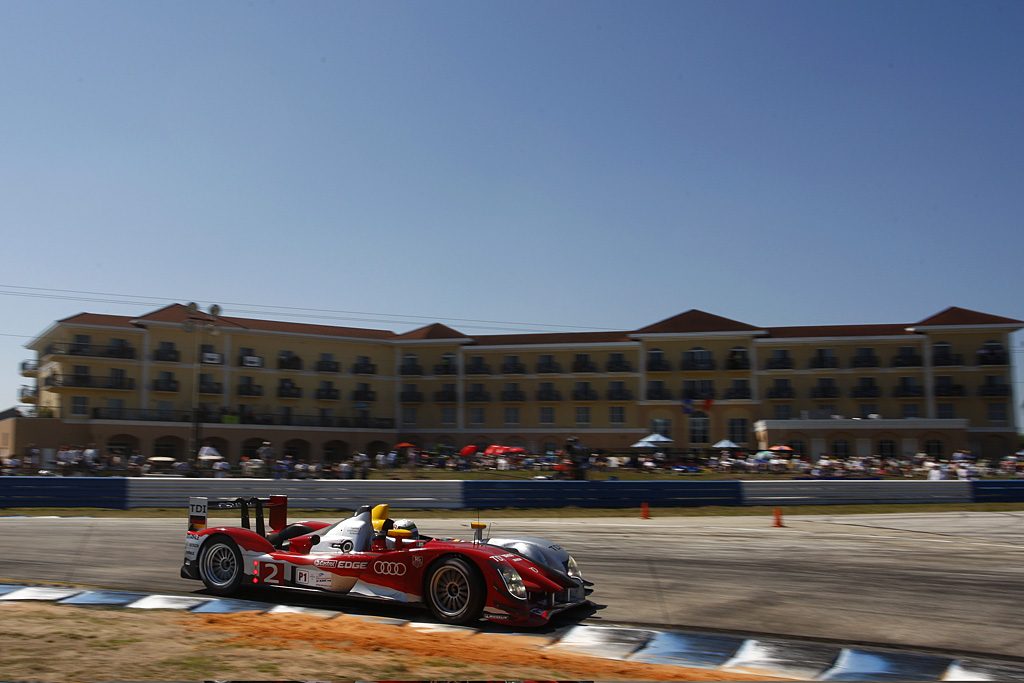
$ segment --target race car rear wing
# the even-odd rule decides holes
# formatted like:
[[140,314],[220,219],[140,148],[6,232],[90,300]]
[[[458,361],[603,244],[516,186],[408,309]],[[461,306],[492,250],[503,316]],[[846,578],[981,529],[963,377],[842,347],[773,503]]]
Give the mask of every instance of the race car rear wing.
[[188,531],[197,531],[207,528],[208,510],[225,510],[236,509],[240,510],[241,527],[251,529],[249,510],[253,508],[257,535],[266,537],[266,528],[264,518],[264,507],[269,508],[269,523],[271,531],[281,531],[287,524],[287,495],[272,495],[268,498],[248,497],[240,497],[233,500],[209,500],[205,497],[190,497]]

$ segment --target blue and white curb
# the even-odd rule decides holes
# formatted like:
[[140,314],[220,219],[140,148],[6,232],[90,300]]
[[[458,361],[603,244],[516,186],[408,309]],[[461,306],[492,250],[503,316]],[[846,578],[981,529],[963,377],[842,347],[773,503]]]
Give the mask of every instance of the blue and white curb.
[[[736,636],[621,627],[576,625],[552,634],[510,634],[519,637],[530,635],[538,648],[624,661],[713,670],[740,675],[757,674],[794,679],[828,681],[1024,681],[1024,663],[951,657],[778,639],[745,638]],[[234,613],[246,611],[269,613],[297,613],[326,618],[338,616],[339,612],[245,600],[86,589],[71,587],[0,584],[0,605],[20,601],[47,601],[65,605],[120,607],[127,609],[174,609],[199,613]],[[368,621],[431,631],[456,631],[476,634],[476,629],[410,621],[376,616],[356,615]]]

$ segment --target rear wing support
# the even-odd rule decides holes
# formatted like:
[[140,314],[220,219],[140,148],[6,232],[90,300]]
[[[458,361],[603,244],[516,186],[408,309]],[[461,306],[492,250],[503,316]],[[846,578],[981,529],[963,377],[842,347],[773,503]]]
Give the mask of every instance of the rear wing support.
[[263,537],[267,536],[264,518],[264,508],[269,509],[269,522],[271,531],[281,531],[287,524],[287,495],[272,495],[268,498],[248,497],[239,497],[233,500],[217,500],[211,501],[204,497],[190,497],[188,531],[198,531],[207,528],[208,509],[219,510],[239,509],[241,526],[246,529],[251,529],[250,516],[250,507],[254,513],[256,533]]

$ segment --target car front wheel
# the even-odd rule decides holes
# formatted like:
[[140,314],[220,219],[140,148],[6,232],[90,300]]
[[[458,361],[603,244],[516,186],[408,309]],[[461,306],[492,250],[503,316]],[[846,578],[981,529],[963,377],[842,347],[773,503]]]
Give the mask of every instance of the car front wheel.
[[429,610],[442,622],[448,624],[467,624],[479,620],[486,598],[486,589],[481,575],[478,569],[465,560],[457,557],[449,557],[433,567],[427,578],[426,594]]
[[226,536],[217,536],[207,542],[203,547],[199,560],[199,570],[200,576],[209,591],[217,595],[226,596],[235,593],[243,581],[243,571],[241,554],[236,543]]

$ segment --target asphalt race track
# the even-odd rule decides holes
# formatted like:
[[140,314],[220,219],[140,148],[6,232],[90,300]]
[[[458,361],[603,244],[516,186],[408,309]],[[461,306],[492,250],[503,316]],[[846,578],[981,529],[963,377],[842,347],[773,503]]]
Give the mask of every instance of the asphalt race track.
[[[1019,616],[1024,590],[1024,512],[832,516],[786,516],[781,529],[768,517],[696,518],[659,517],[654,509],[652,519],[604,518],[597,520],[501,520],[492,527],[494,536],[532,535],[548,538],[568,548],[596,589],[591,598],[601,606],[590,614],[574,615],[588,624],[623,624],[759,635],[1024,658],[1024,627]],[[185,527],[184,515],[181,519],[20,518],[0,517],[4,551],[0,557],[0,581],[71,583],[115,589],[203,595],[203,584],[179,578]],[[470,539],[469,519],[457,520],[421,520],[422,533]],[[263,590],[254,598],[311,605],[307,594]],[[355,610],[406,619],[413,610],[376,604],[359,604]],[[354,612],[352,601],[334,598],[319,606]]]

